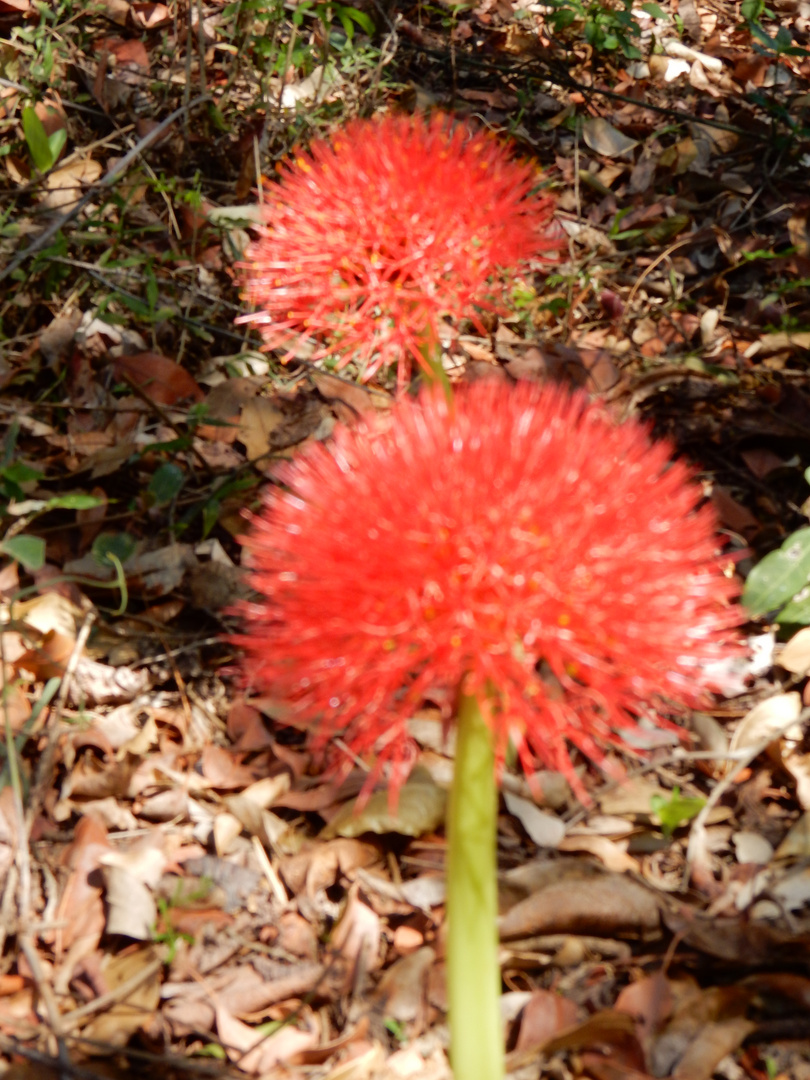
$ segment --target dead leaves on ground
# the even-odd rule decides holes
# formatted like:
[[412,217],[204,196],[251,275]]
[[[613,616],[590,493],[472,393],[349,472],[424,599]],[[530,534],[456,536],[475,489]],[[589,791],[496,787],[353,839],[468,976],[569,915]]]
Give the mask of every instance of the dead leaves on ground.
[[[116,201],[98,198],[66,233],[67,250],[15,285],[3,317],[13,339],[0,362],[4,463],[22,466],[5,521],[8,533],[45,542],[45,563],[24,576],[13,563],[0,569],[5,720],[18,747],[33,811],[30,855],[8,784],[0,789],[0,937],[0,1050],[46,1044],[48,1024],[86,1064],[129,1045],[195,1059],[216,1054],[234,1075],[447,1078],[443,958],[444,906],[442,806],[453,757],[435,709],[413,718],[422,762],[394,817],[382,792],[356,811],[362,775],[332,785],[274,702],[245,701],[218,670],[234,660],[218,641],[221,617],[242,588],[232,540],[273,463],[390,398],[322,371],[280,367],[229,336],[237,307],[232,270],[252,223],[257,142],[268,134],[280,158],[290,147],[238,83],[232,131],[169,129],[116,186]],[[682,0],[678,7],[688,42],[666,33],[646,65],[587,57],[576,26],[565,69],[589,84],[581,89],[535,78],[530,64],[553,56],[543,12],[488,1],[444,15],[436,9],[402,13],[392,42],[417,101],[453,107],[539,151],[560,199],[573,258],[557,280],[516,282],[514,314],[447,343],[452,377],[552,378],[603,395],[618,416],[642,411],[707,468],[706,490],[739,546],[774,547],[805,500],[810,406],[806,378],[809,241],[805,187],[806,58],[756,52],[750,29]],[[540,1061],[562,1074],[601,1080],[771,1074],[786,1057],[764,1043],[807,1031],[810,778],[801,713],[808,700],[806,643],[796,639],[781,652],[769,636],[762,664],[723,673],[733,736],[713,716],[695,718],[702,758],[651,745],[652,770],[599,793],[596,810],[578,819],[561,778],[505,776],[500,832],[503,1008],[510,1067],[536,1077]],[[225,108],[233,61],[220,8],[191,12],[191,35],[174,39],[175,16],[164,4],[105,0],[106,23],[70,70],[103,122],[98,132],[53,91],[32,104],[46,132],[70,137],[45,179],[38,176],[19,140],[2,162],[9,192],[19,200],[18,234],[0,237],[6,261],[42,228],[42,213],[70,213],[125,150],[157,125],[154,83],[181,100],[189,41],[218,108]],[[302,68],[270,86],[280,112],[352,100],[352,80]],[[406,49],[447,47],[464,70],[465,49],[521,62],[519,76],[475,67],[448,93]],[[0,119],[18,125],[23,108],[13,45],[3,55]],[[195,201],[182,183],[157,186],[150,170],[185,180],[201,161],[222,171]],[[783,120],[796,144],[770,173],[766,139]],[[723,798],[666,828],[660,809],[703,800],[723,784]],[[27,0],[0,0],[2,25],[31,25],[37,13]],[[807,32],[801,6],[777,16],[784,31]],[[89,497],[93,505],[47,509],[54,495]],[[111,261],[90,244],[119,230]],[[177,46],[171,61],[158,51],[164,38]],[[608,86],[625,101],[594,95]],[[26,943],[13,955],[10,933]]]
[[[403,797],[401,824],[368,804],[367,828],[358,837],[348,807],[363,778],[352,777],[343,789],[314,785],[307,754],[279,744],[255,707],[239,701],[223,716],[229,742],[221,742],[217,714],[201,703],[151,695],[105,713],[81,731],[62,725],[59,754],[64,766],[59,797],[33,825],[34,849],[41,861],[34,907],[52,897],[52,929],[31,927],[42,959],[36,972],[18,960],[19,979],[1,983],[0,1035],[17,1037],[34,1023],[46,987],[54,998],[62,1032],[77,1054],[111,1053],[132,1038],[183,1044],[189,1054],[220,1046],[235,1069],[249,1075],[278,1075],[319,1062],[336,1078],[355,1061],[390,1076],[393,1058],[447,1076],[441,1045],[445,1008],[443,976],[443,843],[438,816],[415,826]],[[762,772],[740,781],[739,804],[749,807],[748,834],[734,831],[728,808],[718,807],[705,826],[713,886],[705,910],[685,903],[677,879],[684,875],[688,828],[666,841],[655,826],[654,799],[669,794],[651,775],[602,792],[597,814],[566,827],[544,854],[519,824],[526,809],[501,817],[502,860],[500,929],[507,1045],[515,1069],[560,1054],[588,1076],[633,1076],[711,1077],[721,1059],[767,1036],[770,1011],[777,1007],[799,1027],[804,1024],[810,985],[799,974],[782,984],[772,975],[738,977],[723,988],[703,986],[682,968],[645,975],[633,957],[658,948],[666,931],[675,935],[676,955],[700,967],[700,954],[734,964],[790,962],[810,952],[810,926],[803,926],[806,893],[790,892],[793,860],[805,854],[807,827],[767,812],[780,806],[781,792],[762,788]],[[788,761],[793,734],[775,699],[769,714],[761,705],[738,727],[734,750],[768,737]],[[9,874],[17,842],[9,787],[0,799],[0,864]],[[777,896],[794,913],[788,927],[778,911],[754,910],[761,897]],[[765,820],[783,836],[783,849],[757,847]],[[298,808],[308,804],[330,825],[317,836]],[[615,1003],[594,1012],[588,1006],[593,980]],[[446,771],[436,750],[427,749],[423,760],[437,776]],[[413,836],[393,862],[390,833]],[[59,836],[50,823],[73,819],[78,826]],[[417,791],[434,785],[427,770],[411,784]],[[413,730],[429,733],[429,713]],[[404,1046],[392,1055],[392,1031]],[[671,864],[663,876],[659,855]]]

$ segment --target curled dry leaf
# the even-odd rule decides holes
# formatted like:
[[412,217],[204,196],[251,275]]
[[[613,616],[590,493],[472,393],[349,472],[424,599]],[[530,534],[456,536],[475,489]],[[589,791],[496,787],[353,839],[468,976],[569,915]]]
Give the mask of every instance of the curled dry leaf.
[[82,186],[95,183],[102,174],[102,165],[93,159],[80,159],[49,173],[44,182],[45,192],[41,202],[47,209],[68,212],[79,202],[83,194]]
[[251,1075],[261,1075],[280,1065],[293,1065],[297,1055],[318,1045],[319,1037],[316,1020],[310,1009],[304,1008],[300,1017],[308,1023],[307,1029],[301,1029],[290,1023],[281,1027],[271,1035],[267,1036],[237,1019],[223,1003],[218,1001],[215,1008],[218,1033],[229,1058],[241,1071]]
[[107,911],[106,933],[113,935],[119,935],[139,941],[148,941],[152,939],[158,915],[156,902],[149,886],[122,866],[106,865],[103,870]]
[[530,801],[505,791],[503,796],[506,806],[510,813],[518,819],[532,841],[540,847],[551,848],[558,848],[565,837],[566,829],[565,823],[561,818],[543,811]]
[[652,892],[624,875],[600,874],[590,878],[577,881],[575,887],[567,880],[553,882],[516,904],[499,919],[499,930],[502,938],[509,939],[556,932],[589,933],[606,936],[629,932],[643,935],[656,931],[660,925],[658,904]]
[[742,1016],[720,1019],[705,1024],[686,1050],[675,1068],[670,1074],[674,1080],[710,1080],[721,1061],[740,1047],[749,1034],[757,1028],[756,1023]]
[[801,727],[790,727],[792,721],[797,720],[802,710],[801,696],[797,691],[773,695],[756,705],[742,720],[732,736],[730,751],[751,749],[764,740],[770,738],[776,739],[786,737],[793,742],[801,739]]
[[[54,947],[58,958],[69,950],[72,963],[96,949],[105,925],[105,915],[101,890],[96,872],[101,868],[101,856],[111,850],[105,828],[95,819],[87,816],[80,819],[75,829],[73,841],[65,851],[63,857],[69,876],[57,909]],[[70,970],[65,974],[70,978]]]
[[615,157],[624,155],[633,149],[638,145],[638,141],[626,136],[602,117],[587,118],[583,123],[583,139],[588,147],[598,153],[608,157]]
[[786,859],[790,858],[807,859],[810,855],[810,814],[804,813],[792,827],[779,845],[775,853],[775,859]]
[[798,676],[803,677],[810,671],[810,627],[805,627],[797,632],[787,643],[779,653],[777,661],[780,667]]
[[409,1034],[418,1034],[424,1027],[426,1020],[428,976],[436,957],[434,950],[426,945],[399,959],[385,971],[375,990],[374,1001],[386,1017],[391,1017],[400,1023],[409,1025]]
[[559,850],[570,852],[586,852],[598,858],[607,870],[617,873],[640,873],[640,867],[638,861],[627,852],[627,841],[617,842],[605,836],[595,835],[564,836],[559,845]]
[[382,926],[380,916],[358,897],[356,884],[350,892],[349,898],[342,917],[335,928],[331,938],[331,945],[335,953],[341,957],[347,966],[347,986],[356,985],[357,976],[363,977],[364,973],[375,970],[380,966],[381,958]]
[[435,783],[429,773],[417,767],[400,790],[398,804],[393,808],[389,792],[385,790],[374,792],[371,797],[361,802],[354,800],[344,805],[338,813],[322,831],[321,836],[326,839],[337,836],[357,837],[365,833],[385,834],[390,833],[418,837],[434,831],[444,822],[447,792]]

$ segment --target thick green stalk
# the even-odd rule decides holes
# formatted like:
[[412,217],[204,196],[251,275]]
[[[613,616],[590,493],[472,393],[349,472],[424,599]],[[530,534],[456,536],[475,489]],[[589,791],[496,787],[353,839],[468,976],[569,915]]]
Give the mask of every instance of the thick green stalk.
[[427,381],[442,386],[448,404],[452,406],[453,400],[453,391],[446,372],[441,361],[441,347],[437,344],[435,348],[431,348],[429,344],[425,343],[421,347],[420,351],[430,372],[423,370],[423,376]]
[[500,1008],[501,979],[498,960],[497,913],[497,792],[491,731],[484,719],[477,698],[461,695],[459,707],[455,769],[448,814],[447,899],[448,925],[447,950],[447,979],[451,1037],[451,1061],[455,1080],[500,1080],[504,1073],[503,1035]]

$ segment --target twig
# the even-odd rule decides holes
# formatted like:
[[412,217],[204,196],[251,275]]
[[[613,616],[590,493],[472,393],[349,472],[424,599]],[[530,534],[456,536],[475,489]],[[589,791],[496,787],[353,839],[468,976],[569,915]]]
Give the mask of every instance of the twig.
[[[164,961],[160,958],[156,957],[133,975],[118,986],[81,1006],[61,1016],[60,1021],[61,1029],[65,1034],[77,1024],[105,1010],[109,1007],[123,1001],[142,985],[154,977],[162,969]],[[81,1037],[73,1035],[74,1039]]]
[[39,996],[45,1007],[49,1028],[49,1034],[56,1047],[61,1072],[70,1062],[68,1051],[61,1037],[62,1025],[50,982],[43,969],[37,952],[29,933],[21,932],[18,936],[18,944],[28,963]]
[[691,826],[685,861],[684,882],[688,881],[692,864],[696,859],[700,848],[704,842],[708,817],[712,810],[745,769],[774,742],[781,738],[797,725],[805,724],[810,718],[810,708],[804,708],[801,713],[744,751],[734,768],[715,785],[699,813],[694,819]]
[[143,152],[160,139],[165,132],[179,117],[211,99],[210,95],[201,95],[174,111],[135,145],[127,154],[118,161],[104,178],[93,185],[69,211],[56,216],[49,226],[6,266],[0,273],[0,283],[12,275],[20,266],[39,251],[43,249],[64,226],[75,217],[95,198],[98,193],[112,186]]

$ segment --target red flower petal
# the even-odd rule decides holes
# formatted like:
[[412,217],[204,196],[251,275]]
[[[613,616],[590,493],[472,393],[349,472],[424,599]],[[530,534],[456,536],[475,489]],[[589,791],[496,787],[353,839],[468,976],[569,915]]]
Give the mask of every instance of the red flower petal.
[[474,305],[491,308],[504,288],[490,277],[560,247],[560,239],[550,235],[552,200],[531,193],[539,178],[532,164],[514,159],[506,148],[486,134],[475,134],[443,117],[387,117],[382,119],[348,124],[331,143],[319,142],[285,171],[281,184],[271,192],[261,237],[248,248],[244,265],[244,297],[260,309],[242,320],[256,322],[269,348],[294,348],[303,338],[314,337],[320,346],[313,358],[336,357],[338,369],[354,359],[366,380],[380,369],[396,363],[400,388],[408,382],[413,360],[423,364],[422,347],[436,348],[443,319],[475,318]]
[[528,769],[538,761],[564,772],[580,792],[565,746],[570,743],[600,762],[599,744],[622,742],[618,733],[652,702],[699,704],[706,696],[704,665],[737,649],[729,628],[740,622],[735,583],[724,576],[717,554],[716,519],[683,463],[670,461],[670,445],[649,442],[645,428],[635,422],[618,426],[598,407],[556,388],[483,382],[459,392],[452,411],[438,392],[398,403],[386,430],[339,430],[330,449],[318,445],[280,475],[290,492],[273,491],[246,541],[254,587],[266,600],[242,608],[248,631],[236,640],[247,650],[250,679],[290,702],[299,719],[311,722],[320,745],[339,734],[355,753],[394,765],[392,783],[398,785],[412,757],[405,724],[427,694],[455,694],[464,679],[467,692],[498,695],[491,719],[499,756],[513,738]]

